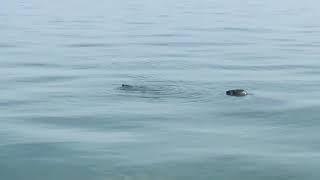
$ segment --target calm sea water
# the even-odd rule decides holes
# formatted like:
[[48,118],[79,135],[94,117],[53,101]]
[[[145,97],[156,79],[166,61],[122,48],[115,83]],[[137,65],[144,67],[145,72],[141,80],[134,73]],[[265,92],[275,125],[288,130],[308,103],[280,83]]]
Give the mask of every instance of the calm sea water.
[[[55,1],[43,0],[2,0],[0,7],[0,179],[7,180],[185,180],[233,180],[237,179],[258,180],[316,180],[320,179],[320,141],[319,137],[320,123],[320,41],[319,2],[315,0],[285,0],[281,1],[237,0],[188,0],[165,0],[161,1],[143,0],[92,1],[84,0]],[[232,88],[245,88],[252,94],[242,98],[225,96],[225,91]],[[132,85],[136,88],[126,90],[119,88],[123,83]]]

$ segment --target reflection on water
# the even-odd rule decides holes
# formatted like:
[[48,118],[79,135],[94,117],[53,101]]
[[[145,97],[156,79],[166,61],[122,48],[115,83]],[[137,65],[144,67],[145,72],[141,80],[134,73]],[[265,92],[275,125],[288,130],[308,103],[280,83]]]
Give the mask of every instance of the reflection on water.
[[[314,1],[238,1],[234,0],[218,1],[145,1],[105,1],[101,2],[83,1],[47,1],[33,0],[29,1],[5,0],[0,7],[0,173],[2,179],[64,180],[77,179],[81,180],[168,179],[280,179],[319,179],[319,143],[318,136],[319,126],[319,61],[320,31],[318,3]],[[251,94],[243,98],[226,96],[224,91],[236,88],[247,89]]]

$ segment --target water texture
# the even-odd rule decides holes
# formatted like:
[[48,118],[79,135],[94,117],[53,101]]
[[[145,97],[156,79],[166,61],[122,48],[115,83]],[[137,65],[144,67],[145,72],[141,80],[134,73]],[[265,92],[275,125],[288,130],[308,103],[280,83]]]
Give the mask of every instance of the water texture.
[[[320,80],[320,20],[320,3],[315,0],[271,0],[267,1],[251,0],[188,0],[165,0],[161,1],[143,0],[92,1],[84,0],[55,1],[43,0],[2,0],[0,7],[0,180],[134,180],[234,180],[238,179],[253,180],[320,180],[320,141],[319,137],[320,123]],[[250,95],[242,98],[225,96],[225,91],[234,88],[247,89]],[[121,84],[129,84],[132,88],[122,88]]]

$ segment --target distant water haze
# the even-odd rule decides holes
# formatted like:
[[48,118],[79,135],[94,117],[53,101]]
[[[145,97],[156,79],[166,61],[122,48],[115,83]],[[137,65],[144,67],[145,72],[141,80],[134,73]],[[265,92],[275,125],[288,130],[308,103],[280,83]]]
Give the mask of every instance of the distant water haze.
[[[319,137],[320,123],[320,80],[320,20],[319,2],[315,0],[271,0],[267,1],[251,0],[188,0],[161,1],[143,0],[130,1],[124,0],[111,1],[59,0],[2,0],[0,7],[0,179],[9,180],[192,180],[236,180],[320,180],[320,141]],[[243,97],[230,97],[225,94],[228,89],[246,89],[250,95]],[[122,88],[123,83],[134,88]]]

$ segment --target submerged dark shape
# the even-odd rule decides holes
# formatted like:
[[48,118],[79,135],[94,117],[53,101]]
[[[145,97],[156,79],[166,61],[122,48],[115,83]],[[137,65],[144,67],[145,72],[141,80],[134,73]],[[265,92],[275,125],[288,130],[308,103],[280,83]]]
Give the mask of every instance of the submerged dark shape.
[[233,89],[235,90],[230,90],[226,91],[226,95],[233,96],[244,96],[248,95],[248,92],[246,90],[240,89]]
[[132,85],[126,84],[122,84],[120,88],[119,89],[121,90],[135,92],[142,92],[151,91],[148,87],[144,86]]
[[122,84],[119,89],[128,91],[131,90],[129,91],[134,90],[138,87],[132,85],[126,84]]
[[124,88],[132,88],[134,86],[126,84],[122,84],[121,87]]

